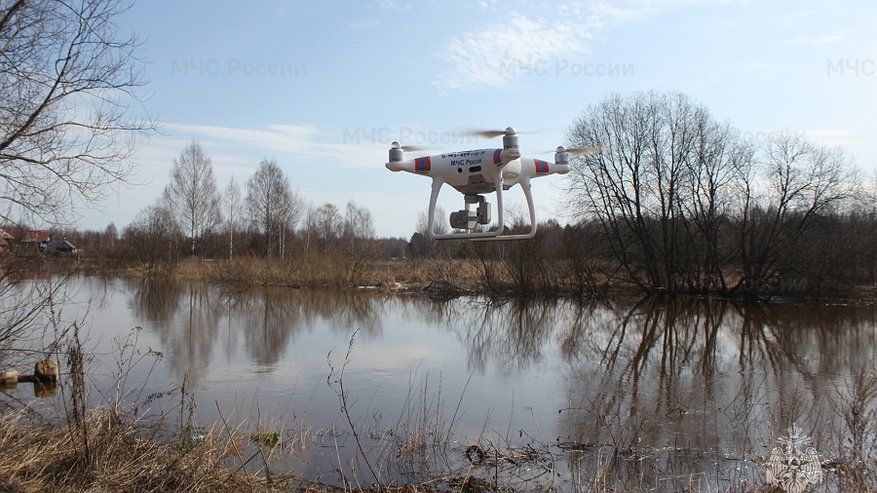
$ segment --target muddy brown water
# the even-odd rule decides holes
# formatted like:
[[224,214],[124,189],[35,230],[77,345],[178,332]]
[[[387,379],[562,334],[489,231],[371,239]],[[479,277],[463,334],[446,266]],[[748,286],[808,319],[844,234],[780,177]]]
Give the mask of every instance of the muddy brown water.
[[[369,290],[232,289],[204,284],[77,277],[63,288],[51,333],[76,321],[82,329],[94,404],[119,394],[143,416],[164,415],[171,427],[180,420],[180,402],[186,402],[185,421],[194,404],[193,422],[202,430],[224,420],[242,434],[278,437],[288,446],[274,451],[275,469],[291,469],[308,477],[340,485],[342,474],[372,482],[368,464],[381,471],[382,481],[421,480],[437,472],[443,475],[473,474],[518,489],[590,490],[606,483],[623,490],[741,490],[765,480],[771,452],[788,442],[789,426],[797,423],[823,461],[833,460],[850,449],[852,435],[842,415],[854,374],[861,368],[873,373],[877,338],[873,305],[739,305],[725,301],[580,303],[570,300],[493,302],[476,296],[436,302],[418,295],[395,295]],[[341,401],[339,379],[343,383],[347,408],[372,464],[365,463],[360,456]],[[3,398],[26,403],[33,397],[21,388]],[[870,455],[875,436],[866,434],[861,442]],[[59,407],[57,402],[34,401],[35,408]],[[822,482],[837,484],[828,467]],[[120,361],[125,369],[121,385],[117,376]]]

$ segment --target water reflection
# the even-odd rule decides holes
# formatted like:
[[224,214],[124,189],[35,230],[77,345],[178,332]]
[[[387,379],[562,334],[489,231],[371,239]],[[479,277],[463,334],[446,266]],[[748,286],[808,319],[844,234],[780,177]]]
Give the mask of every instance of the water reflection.
[[[873,371],[877,344],[874,306],[828,306],[742,305],[720,300],[663,303],[654,301],[581,304],[564,300],[549,302],[517,301],[499,303],[475,297],[434,302],[419,296],[387,296],[378,292],[275,289],[230,290],[196,283],[156,283],[125,281],[132,318],[154,333],[172,376],[232,387],[249,374],[276,375],[280,381],[265,398],[277,400],[277,409],[299,409],[306,404],[314,417],[337,416],[337,396],[325,387],[325,353],[359,330],[356,352],[357,373],[350,373],[350,393],[368,398],[370,408],[360,410],[365,417],[398,415],[410,383],[411,370],[439,372],[451,395],[461,393],[470,376],[478,376],[464,400],[471,418],[455,420],[459,433],[480,436],[487,414],[515,415],[502,428],[520,431],[520,436],[538,436],[569,459],[569,481],[573,485],[597,482],[595,471],[610,471],[615,482],[633,491],[643,484],[665,484],[668,492],[680,486],[671,477],[688,481],[694,473],[721,489],[736,489],[753,480],[779,434],[797,422],[824,457],[838,456],[848,433],[835,405],[851,375],[864,365]],[[519,410],[496,409],[505,402]],[[292,381],[301,382],[302,390],[289,387]],[[503,392],[514,395],[504,402]]]
[[492,364],[503,374],[526,370],[540,363],[545,357],[546,344],[562,322],[563,312],[558,304],[520,300],[502,302],[480,299],[458,299],[433,304],[428,315],[433,322],[455,333],[467,352],[468,369],[473,372],[482,373]]
[[337,292],[314,290],[293,290],[281,288],[230,290],[211,285],[194,283],[139,281],[129,285],[132,293],[130,307],[135,316],[149,323],[156,330],[174,373],[198,381],[211,365],[217,343],[221,338],[225,343],[223,348],[224,358],[234,357],[238,351],[237,342],[241,341],[248,360],[265,372],[270,372],[284,356],[287,349],[299,333],[312,330],[317,320],[326,321],[334,333],[349,334],[356,327],[366,338],[377,338],[382,334],[381,309],[382,296],[351,292]]
[[[557,441],[574,450],[570,455],[571,465],[591,472],[609,467],[618,478],[630,478],[650,484],[666,483],[668,492],[681,485],[666,481],[682,472],[722,479],[721,488],[741,488],[759,475],[751,460],[762,463],[780,431],[797,422],[823,449],[823,457],[842,455],[850,431],[837,410],[854,373],[863,366],[873,372],[877,336],[874,306],[740,306],[727,301],[613,303],[585,305],[570,303],[519,303],[495,304],[480,300],[462,300],[441,305],[445,326],[456,334],[467,353],[469,370],[484,373],[492,364],[502,375],[532,369],[553,371],[550,360],[561,357],[556,384],[565,388],[563,400],[556,408]],[[624,483],[623,487],[636,489],[636,485]]]

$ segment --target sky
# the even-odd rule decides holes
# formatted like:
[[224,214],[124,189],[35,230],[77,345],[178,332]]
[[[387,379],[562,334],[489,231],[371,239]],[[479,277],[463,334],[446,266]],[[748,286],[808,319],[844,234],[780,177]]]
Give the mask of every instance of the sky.
[[[144,102],[130,111],[150,116],[158,123],[158,131],[138,139],[135,156],[136,174],[94,210],[83,211],[80,228],[102,229],[111,222],[121,229],[143,208],[155,202],[167,182],[173,161],[194,138],[200,142],[211,159],[220,190],[232,179],[245,184],[263,159],[274,159],[307,205],[335,204],[342,211],[349,200],[371,211],[377,236],[409,238],[429,203],[430,179],[405,173],[390,173],[384,166],[391,141],[430,148],[429,154],[501,146],[501,140],[474,138],[465,130],[516,128],[520,133],[521,154],[550,161],[574,120],[588,107],[613,94],[631,94],[639,91],[682,92],[757,143],[778,131],[803,133],[816,142],[844,147],[860,168],[870,173],[877,168],[877,3],[864,1],[601,0],[561,3],[535,1],[411,2],[404,0],[301,2],[278,1],[228,2],[150,0],[136,2],[119,20],[119,29],[140,37]],[[566,177],[554,175],[532,181],[538,220],[569,220],[563,190]],[[439,202],[447,213],[463,207],[462,195],[445,186]],[[512,212],[523,212],[523,198],[518,186],[503,195]]]

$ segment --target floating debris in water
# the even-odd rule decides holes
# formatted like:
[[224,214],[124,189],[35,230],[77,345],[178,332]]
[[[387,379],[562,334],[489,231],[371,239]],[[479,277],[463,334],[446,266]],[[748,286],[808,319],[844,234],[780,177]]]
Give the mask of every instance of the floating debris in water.
[[272,447],[276,447],[280,443],[281,439],[280,433],[276,432],[258,432],[251,435],[250,438],[251,441],[259,445],[267,446]]

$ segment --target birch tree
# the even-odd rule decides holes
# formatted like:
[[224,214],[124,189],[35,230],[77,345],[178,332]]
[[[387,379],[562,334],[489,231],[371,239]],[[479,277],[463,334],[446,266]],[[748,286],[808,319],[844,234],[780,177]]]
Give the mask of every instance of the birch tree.
[[194,141],[185,148],[178,159],[174,161],[170,182],[164,191],[173,215],[179,226],[190,238],[190,254],[195,255],[203,243],[206,237],[218,228],[222,219],[219,203],[219,196],[211,162],[200,143]]
[[265,236],[265,251],[268,256],[276,255],[285,256],[287,237],[291,230],[298,221],[302,213],[302,202],[297,193],[293,191],[286,176],[274,160],[263,160],[257,170],[247,183],[247,192],[246,203],[251,223]]

